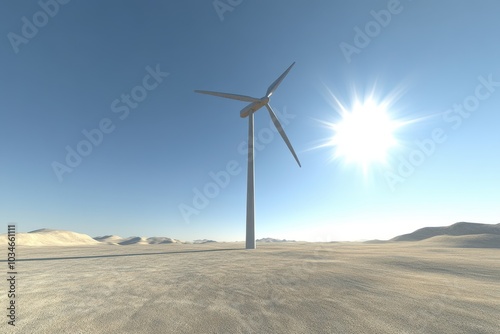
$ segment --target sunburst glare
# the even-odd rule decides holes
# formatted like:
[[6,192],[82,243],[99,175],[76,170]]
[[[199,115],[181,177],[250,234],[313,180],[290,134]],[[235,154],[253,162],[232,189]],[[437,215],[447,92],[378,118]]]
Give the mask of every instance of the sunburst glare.
[[354,93],[349,108],[342,104],[329,89],[329,103],[336,110],[340,117],[332,122],[321,121],[326,127],[332,130],[332,136],[323,142],[319,147],[334,147],[333,159],[338,159],[347,164],[354,164],[360,166],[365,175],[372,164],[385,164],[392,149],[398,146],[399,142],[395,132],[401,127],[411,122],[395,119],[395,111],[390,109],[403,90],[399,89],[382,99],[377,97],[373,90],[363,99]]
[[335,157],[343,158],[348,162],[360,163],[365,166],[374,161],[384,162],[389,149],[397,143],[392,132],[397,128],[397,123],[391,120],[384,106],[378,105],[372,100],[362,102],[356,101],[351,111],[343,114],[341,119],[338,124],[333,124],[332,127],[335,133],[329,144],[336,147]]

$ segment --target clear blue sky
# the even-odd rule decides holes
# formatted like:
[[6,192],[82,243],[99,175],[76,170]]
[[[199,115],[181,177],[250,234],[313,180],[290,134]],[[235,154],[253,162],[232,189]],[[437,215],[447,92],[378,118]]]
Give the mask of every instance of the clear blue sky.
[[[193,93],[195,89],[214,90],[262,97],[271,82],[295,60],[295,65],[271,99],[303,166],[299,168],[278,134],[269,139],[269,116],[263,108],[256,115],[256,135],[269,142],[256,155],[256,238],[269,237],[316,241],[388,238],[425,226],[448,225],[458,221],[498,223],[500,208],[500,55],[499,1],[308,1],[220,0],[217,11],[212,1],[41,1],[42,6],[36,1],[5,1],[0,4],[1,59],[0,68],[0,216],[3,223],[16,222],[20,231],[47,228],[72,230],[93,236],[109,234],[171,237],[186,240],[205,238],[222,241],[245,240],[246,158],[237,147],[246,141],[248,123],[238,115],[246,103]],[[313,148],[333,137],[335,131],[321,122],[339,123],[340,117],[332,93],[348,110],[357,97],[362,100],[373,89],[375,101],[393,98],[386,111],[394,120],[413,121],[395,131],[399,145],[389,149],[387,163],[372,163],[366,172],[357,164],[334,158],[335,147]],[[212,181],[210,173],[223,171],[231,160],[240,167],[216,196],[194,207],[195,188],[201,191]],[[102,139],[95,131],[93,150],[72,167],[66,163],[67,148],[77,151],[79,143],[87,139],[83,133],[101,127]],[[424,153],[415,142],[432,140],[436,130],[441,141]],[[182,203],[198,211],[185,220],[181,212]],[[53,165],[68,167],[58,176]],[[122,100],[133,94],[139,102]],[[89,153],[85,142],[79,149]],[[452,105],[465,105],[461,112]],[[410,167],[401,162],[413,159]],[[155,78],[148,73],[158,71]]]

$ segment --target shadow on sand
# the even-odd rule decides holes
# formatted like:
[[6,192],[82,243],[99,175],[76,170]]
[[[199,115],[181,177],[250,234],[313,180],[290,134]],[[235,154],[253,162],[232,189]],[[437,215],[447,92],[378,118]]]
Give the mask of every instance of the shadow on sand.
[[[194,250],[177,251],[163,252],[142,253],[120,254],[97,255],[81,256],[55,257],[45,258],[28,258],[24,259],[20,258],[17,258],[16,261],[40,261],[63,260],[86,259],[102,258],[121,257],[136,256],[159,255],[177,254],[188,253],[216,252],[229,251],[243,251],[246,249],[240,248],[231,248],[227,249],[216,249]],[[7,262],[7,260],[0,260],[0,262]]]

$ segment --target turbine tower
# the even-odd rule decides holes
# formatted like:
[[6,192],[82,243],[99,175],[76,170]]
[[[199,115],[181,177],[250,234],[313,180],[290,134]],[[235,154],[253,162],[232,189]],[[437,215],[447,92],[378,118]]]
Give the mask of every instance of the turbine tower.
[[248,141],[248,158],[247,181],[247,201],[246,224],[246,249],[256,249],[255,239],[254,202],[254,113],[265,105],[268,111],[273,123],[283,139],[300,167],[301,165],[297,156],[289,140],[269,103],[270,97],[277,88],[294,65],[295,62],[288,67],[289,68],[269,86],[265,96],[260,99],[248,96],[211,91],[195,90],[196,93],[206,94],[221,97],[238,100],[251,103],[241,110],[240,117],[244,118],[248,116],[249,120]]

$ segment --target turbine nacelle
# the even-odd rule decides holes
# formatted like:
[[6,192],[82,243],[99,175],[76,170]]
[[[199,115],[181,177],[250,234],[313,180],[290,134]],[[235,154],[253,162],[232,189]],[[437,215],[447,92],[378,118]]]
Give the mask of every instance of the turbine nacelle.
[[240,118],[244,118],[250,115],[250,113],[256,112],[258,110],[264,106],[269,103],[269,97],[264,97],[254,102],[252,102],[252,103],[248,105],[240,111]]
[[261,106],[257,106],[259,105],[259,102],[255,102],[248,105],[240,111],[240,116],[241,118],[245,118],[249,116],[252,112],[253,113],[262,107],[262,104]]
[[255,112],[264,106],[268,104],[271,96],[283,80],[294,65],[294,61],[287,69],[283,74],[279,77],[269,86],[265,96],[260,99],[244,95],[228,93],[209,91],[199,90],[195,90],[195,92],[199,93],[232,99],[251,103],[244,108],[240,112],[240,117],[245,118],[251,114]]

